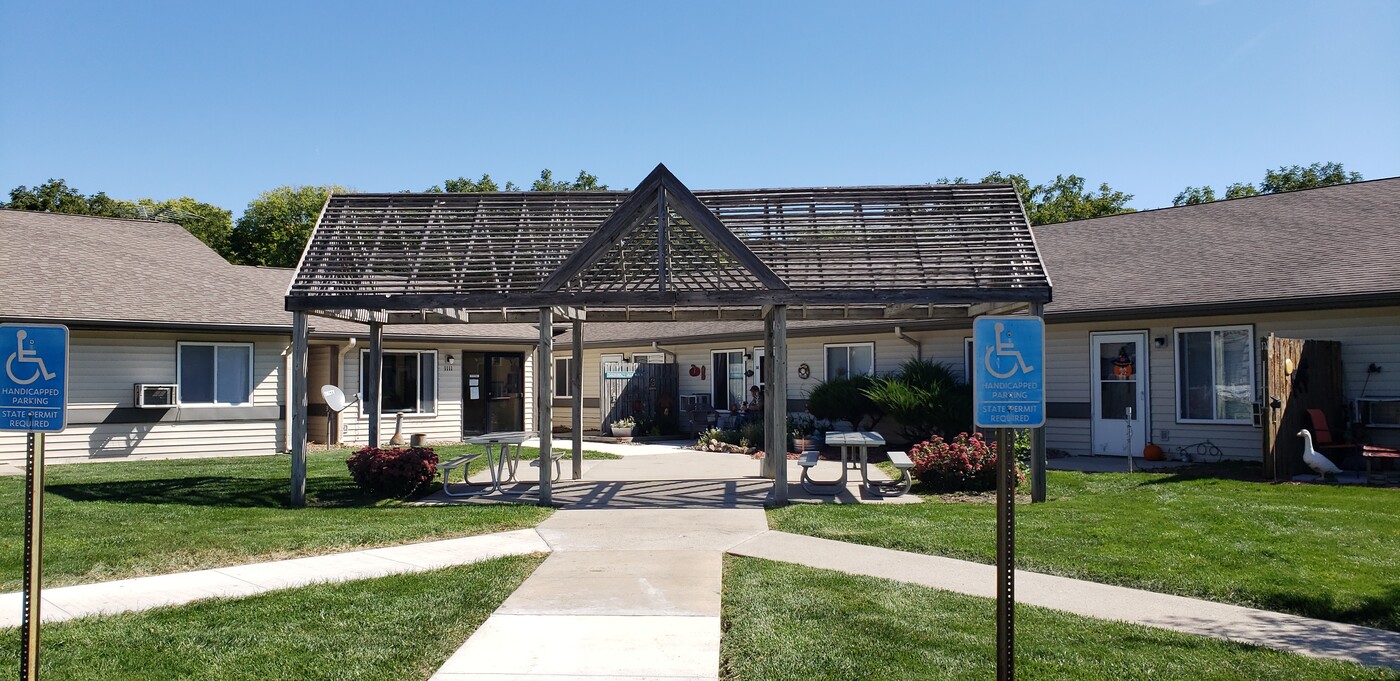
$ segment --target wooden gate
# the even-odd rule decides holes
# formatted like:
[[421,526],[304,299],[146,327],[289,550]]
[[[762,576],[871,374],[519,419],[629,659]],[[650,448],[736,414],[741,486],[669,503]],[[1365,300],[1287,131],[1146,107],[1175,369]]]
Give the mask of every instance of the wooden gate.
[[[602,430],[609,433],[610,423],[628,416],[634,417],[638,425],[635,435],[662,434],[674,434],[677,430],[678,389],[679,385],[678,364],[607,362],[602,365],[602,392],[601,396]],[[657,433],[649,432],[654,427]]]
[[1277,481],[1288,480],[1294,475],[1310,471],[1302,461],[1303,441],[1296,435],[1301,429],[1313,427],[1306,410],[1321,409],[1326,416],[1333,435],[1338,437],[1345,432],[1348,421],[1344,412],[1341,346],[1340,342],[1281,338],[1270,334],[1263,345],[1261,363],[1263,370],[1263,408],[1262,420],[1264,473]]

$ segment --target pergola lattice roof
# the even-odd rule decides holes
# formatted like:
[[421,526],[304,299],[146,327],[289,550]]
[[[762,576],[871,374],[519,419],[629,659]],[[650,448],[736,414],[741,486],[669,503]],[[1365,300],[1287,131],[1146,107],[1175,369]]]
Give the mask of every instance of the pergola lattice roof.
[[759,319],[765,305],[786,304],[793,319],[916,319],[983,312],[1013,304],[1050,301],[1050,285],[1018,197],[1010,185],[991,184],[700,191],[693,193],[660,165],[634,191],[357,194],[332,195],[323,210],[287,295],[287,308],[331,316],[387,322],[535,320],[541,307],[566,307],[590,320]]

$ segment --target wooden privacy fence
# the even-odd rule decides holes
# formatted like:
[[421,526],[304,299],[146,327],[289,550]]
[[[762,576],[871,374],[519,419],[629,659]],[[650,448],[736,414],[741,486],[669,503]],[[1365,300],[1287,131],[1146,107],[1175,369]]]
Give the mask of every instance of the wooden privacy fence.
[[[639,428],[655,424],[663,434],[675,433],[677,426],[679,387],[678,364],[618,362],[602,363],[602,392],[601,397],[602,429],[608,431],[612,422],[631,416],[637,420]],[[637,429],[636,435],[650,434]]]
[[1312,471],[1302,462],[1303,442],[1296,434],[1304,428],[1313,429],[1307,414],[1307,409],[1321,409],[1326,416],[1333,436],[1340,438],[1346,431],[1348,423],[1343,408],[1341,346],[1340,342],[1281,338],[1270,334],[1263,344],[1261,365],[1263,369],[1263,450],[1264,472],[1275,480],[1289,480],[1293,475]]

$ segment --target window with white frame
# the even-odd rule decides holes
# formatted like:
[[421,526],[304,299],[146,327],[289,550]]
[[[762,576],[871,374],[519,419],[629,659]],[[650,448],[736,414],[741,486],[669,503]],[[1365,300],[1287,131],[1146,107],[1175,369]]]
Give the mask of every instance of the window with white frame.
[[761,390],[766,384],[767,372],[766,355],[765,357],[766,350],[762,347],[755,347],[752,353],[754,368],[754,375],[752,378],[752,384],[758,386]]
[[724,350],[720,351],[712,351],[712,403],[715,409],[728,409],[732,406],[737,407],[749,399],[747,393],[745,382],[745,359],[743,350]]
[[[397,413],[431,415],[436,413],[437,393],[436,369],[438,353],[434,350],[384,350],[380,385],[381,413]],[[366,380],[369,364],[369,350],[361,352],[360,377],[360,392],[367,395]]]
[[1176,348],[1178,421],[1251,424],[1254,398],[1253,330],[1251,326],[1220,327],[1176,329]]
[[572,397],[570,376],[572,375],[573,357],[558,357],[554,359],[554,373],[553,377],[554,389],[554,397],[567,398]]
[[964,382],[971,384],[973,381],[974,365],[974,344],[972,338],[964,338]]
[[178,402],[182,405],[246,405],[251,403],[253,347],[251,343],[222,343],[180,342],[177,347],[177,382]]
[[853,344],[833,344],[824,346],[825,356],[825,372],[826,380],[830,381],[839,378],[867,375],[874,375],[874,343],[855,343]]

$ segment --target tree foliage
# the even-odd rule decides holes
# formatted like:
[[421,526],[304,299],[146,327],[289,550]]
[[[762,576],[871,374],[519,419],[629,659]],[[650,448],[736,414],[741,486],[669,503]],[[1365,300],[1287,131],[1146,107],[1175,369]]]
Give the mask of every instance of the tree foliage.
[[540,172],[540,177],[532,183],[531,191],[603,191],[608,189],[608,185],[600,184],[597,177],[581,169],[578,175],[572,182],[563,180],[555,180],[551,170],[545,169]]
[[160,220],[179,224],[217,252],[227,257],[228,240],[232,227],[231,212],[210,204],[200,202],[190,197],[183,197],[161,201],[145,197],[134,202],[110,197],[101,192],[87,196],[67,185],[65,179],[51,179],[32,188],[22,185],[10,191],[10,201],[3,206],[12,209],[120,218]]
[[285,185],[265,192],[251,202],[232,230],[230,241],[231,260],[239,264],[278,267],[292,267],[296,265],[328,196],[333,192],[342,192],[346,189],[339,186]]
[[503,190],[496,183],[489,174],[483,174],[480,179],[474,180],[464,177],[445,180],[442,185],[435,185],[424,191],[431,192],[466,193],[479,193],[503,191],[516,191],[520,188],[512,182],[507,182]]
[[[1330,162],[1318,162],[1308,166],[1292,165],[1266,170],[1264,177],[1257,186],[1250,183],[1233,183],[1227,187],[1224,198],[1229,199],[1330,186],[1361,181],[1363,177],[1360,173],[1346,171],[1342,163]],[[1188,187],[1173,200],[1173,206],[1194,205],[1216,200],[1214,191],[1208,185],[1201,188]]]
[[[1032,185],[1023,174],[1006,174],[996,170],[982,178],[980,183],[1010,183],[1016,189],[1031,225],[1045,225],[1130,212],[1134,210],[1126,205],[1134,195],[1113,189],[1106,183],[1101,183],[1096,190],[1088,189],[1086,179],[1076,175],[1057,175],[1053,182]],[[959,184],[967,183],[966,178],[959,177],[954,179],[942,178],[937,182]]]

